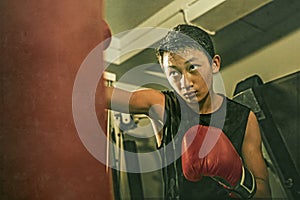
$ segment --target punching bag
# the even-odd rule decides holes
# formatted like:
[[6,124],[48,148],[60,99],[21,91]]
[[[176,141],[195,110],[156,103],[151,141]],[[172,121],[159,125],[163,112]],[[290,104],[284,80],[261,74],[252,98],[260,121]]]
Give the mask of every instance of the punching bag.
[[[72,112],[72,91],[76,74],[83,60],[90,51],[110,34],[107,25],[103,25],[102,17],[103,13],[103,2],[99,0],[32,0],[28,1],[2,0],[0,4],[0,15],[1,31],[0,40],[1,56],[0,89],[1,93],[0,108],[1,117],[0,138],[0,199],[112,199],[112,190],[110,176],[106,171],[106,167],[89,153],[80,140],[75,127]],[[101,126],[105,126],[105,115],[100,115]]]

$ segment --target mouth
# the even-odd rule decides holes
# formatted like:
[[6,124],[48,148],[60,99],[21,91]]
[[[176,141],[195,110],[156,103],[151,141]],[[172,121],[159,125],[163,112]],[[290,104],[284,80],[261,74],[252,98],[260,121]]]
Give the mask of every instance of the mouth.
[[196,97],[196,91],[190,91],[183,94],[183,96],[187,99],[191,99],[195,97]]

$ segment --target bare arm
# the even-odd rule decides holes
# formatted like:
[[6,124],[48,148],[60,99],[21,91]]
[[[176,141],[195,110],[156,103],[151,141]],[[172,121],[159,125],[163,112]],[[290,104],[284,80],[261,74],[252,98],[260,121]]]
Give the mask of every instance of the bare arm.
[[121,112],[135,114],[141,114],[154,115],[152,116],[158,115],[162,117],[162,111],[158,111],[158,109],[154,109],[154,107],[158,107],[163,108],[164,106],[164,95],[160,92],[155,90],[149,89],[140,90],[132,92],[130,92],[116,88],[110,87],[106,87],[106,92],[105,90],[106,98],[106,102],[107,108]]
[[154,126],[156,138],[158,146],[162,145],[161,144],[162,135],[161,131],[164,112],[165,97],[161,92],[154,90],[149,89],[145,90],[141,90],[130,92],[115,88],[111,87],[106,87],[105,96],[106,108],[114,110],[125,113],[138,114],[144,114],[148,115],[151,119],[151,121]]
[[260,131],[258,123],[255,114],[252,112],[250,112],[246,129],[246,131],[242,148],[243,156],[245,163],[246,167],[252,172],[256,180],[257,186],[257,190],[255,195],[254,198],[271,198],[268,176],[267,168],[262,154],[262,143]]

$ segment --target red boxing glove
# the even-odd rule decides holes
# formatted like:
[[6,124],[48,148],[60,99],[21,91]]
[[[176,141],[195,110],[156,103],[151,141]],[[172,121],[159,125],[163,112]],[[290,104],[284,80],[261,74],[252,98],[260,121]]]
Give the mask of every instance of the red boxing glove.
[[247,168],[243,166],[243,162],[230,141],[224,133],[219,128],[197,125],[190,128],[185,134],[182,143],[182,167],[184,175],[188,181],[200,181],[202,176],[207,176],[211,177],[225,188],[242,198],[250,198],[256,193],[256,183],[253,175]]

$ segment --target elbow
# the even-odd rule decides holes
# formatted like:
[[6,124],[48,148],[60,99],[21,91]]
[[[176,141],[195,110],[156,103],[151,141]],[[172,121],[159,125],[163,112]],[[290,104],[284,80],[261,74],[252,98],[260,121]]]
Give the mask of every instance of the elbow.
[[271,192],[270,188],[269,183],[268,181],[260,178],[256,178],[257,190],[253,198],[258,198],[271,199]]

